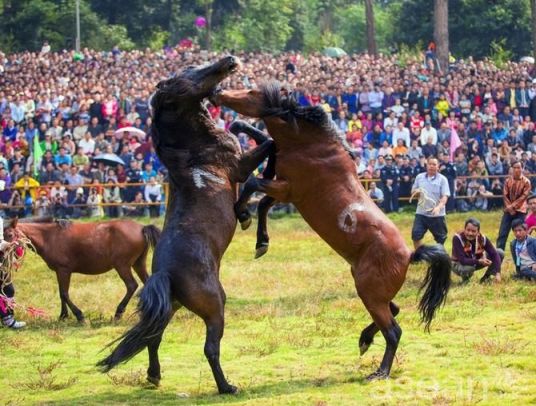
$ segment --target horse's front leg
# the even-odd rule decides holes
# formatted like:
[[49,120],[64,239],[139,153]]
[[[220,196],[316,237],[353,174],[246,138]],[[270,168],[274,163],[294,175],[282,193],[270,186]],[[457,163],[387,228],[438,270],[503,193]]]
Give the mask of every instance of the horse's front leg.
[[240,133],[245,133],[249,136],[255,141],[256,145],[260,145],[271,139],[263,132],[244,121],[240,120],[236,120],[230,125],[229,130],[232,133],[237,136]]
[[69,293],[69,289],[71,276],[71,272],[68,270],[58,270],[56,272],[59,288],[60,297],[62,304],[62,310],[60,315],[60,319],[65,318],[67,314],[67,310],[64,307],[65,302],[69,307],[77,319],[81,323],[85,323],[85,318],[81,310],[70,300]]
[[284,202],[290,202],[290,187],[287,181],[279,180],[261,179],[254,177],[250,177],[245,184],[242,192],[238,200],[235,204],[235,212],[238,218],[248,220],[249,212],[247,208],[247,204],[251,195],[256,192],[262,192],[267,194],[277,201]]
[[236,169],[232,175],[232,179],[236,182],[242,183],[246,181],[252,172],[269,156],[275,154],[275,144],[272,140],[268,139],[265,142],[253,149],[243,154],[239,161]]
[[276,199],[270,196],[266,195],[260,200],[257,209],[258,220],[257,233],[256,252],[255,257],[256,259],[264,255],[268,251],[269,241],[269,237],[267,227],[267,220],[269,209],[276,203]]

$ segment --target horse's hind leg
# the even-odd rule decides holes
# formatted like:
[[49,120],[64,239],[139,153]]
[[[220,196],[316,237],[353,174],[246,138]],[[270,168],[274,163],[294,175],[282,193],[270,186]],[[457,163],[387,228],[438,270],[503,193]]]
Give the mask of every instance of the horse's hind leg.
[[135,292],[138,287],[138,284],[134,278],[132,274],[130,266],[125,266],[116,268],[119,275],[125,284],[127,291],[124,297],[119,304],[117,308],[115,313],[114,320],[116,321],[120,320],[131,298]]
[[162,334],[158,334],[148,346],[149,362],[149,366],[147,372],[147,380],[156,386],[159,386],[161,378],[160,369],[160,365],[158,355],[158,351],[162,338]]
[[[379,330],[378,326],[374,322],[364,328],[362,332],[359,340],[359,344],[360,354],[362,355],[366,353],[372,343],[375,336]],[[389,305],[393,317],[397,316],[400,310],[398,306],[395,303],[391,301]]]
[[383,303],[376,300],[376,298],[365,298],[360,295],[366,307],[379,329],[382,333],[386,341],[386,347],[382,361],[377,371],[367,377],[368,380],[379,379],[384,379],[389,377],[392,365],[400,339],[402,331],[393,316],[390,308],[389,303]]
[[237,392],[237,388],[229,384],[224,375],[220,362],[220,343],[223,336],[224,328],[224,316],[225,294],[218,279],[216,279],[215,270],[211,280],[205,280],[202,285],[195,286],[194,289],[183,290],[181,297],[181,302],[184,306],[198,315],[204,320],[206,327],[206,338],[204,352],[210,366],[220,394],[231,394]]
[[276,199],[266,195],[260,201],[257,208],[258,216],[257,237],[255,258],[258,258],[262,256],[268,251],[269,241],[269,237],[267,227],[267,221],[269,209],[276,203]]
[[146,262],[148,250],[148,247],[141,256],[134,262],[133,267],[133,268],[143,284],[145,284],[149,276],[147,270]]
[[60,319],[67,317],[67,310],[63,308],[65,303],[67,304],[79,322],[84,322],[85,320],[84,316],[82,312],[70,299],[69,294],[69,290],[71,275],[71,271],[56,271],[56,274],[58,282],[60,297],[62,304],[62,309],[60,315]]

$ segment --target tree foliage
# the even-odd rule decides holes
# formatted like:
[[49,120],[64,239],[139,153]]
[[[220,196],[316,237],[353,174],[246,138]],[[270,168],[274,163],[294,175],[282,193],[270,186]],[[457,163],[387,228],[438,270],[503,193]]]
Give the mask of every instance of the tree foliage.
[[[276,52],[291,49],[309,52],[321,50],[324,46],[339,46],[350,52],[367,50],[364,0],[104,0],[81,0],[81,29],[82,45],[106,50],[117,44],[123,49],[147,46],[157,48],[167,43],[174,44],[183,38],[189,37],[204,45],[207,39],[207,30],[196,28],[194,24],[196,16],[206,16],[208,2],[211,9],[209,38],[212,47],[218,49],[238,49]],[[530,0],[449,0],[449,39],[451,52],[457,57],[471,56],[479,58],[493,54],[491,43],[500,44],[515,57],[531,54],[531,41]],[[75,0],[0,0],[0,48],[5,51],[35,50],[40,48],[44,40],[48,40],[54,50],[74,46],[75,28]],[[429,0],[374,0],[374,7],[377,43],[379,51],[386,51],[395,44],[413,48],[419,43],[427,44],[433,37],[433,2]]]

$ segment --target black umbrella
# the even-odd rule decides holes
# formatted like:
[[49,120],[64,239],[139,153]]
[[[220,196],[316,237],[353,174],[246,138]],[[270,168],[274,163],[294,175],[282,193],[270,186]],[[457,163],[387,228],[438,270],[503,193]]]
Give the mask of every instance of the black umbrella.
[[116,154],[110,153],[103,153],[105,154],[100,154],[94,157],[93,160],[95,162],[101,162],[109,166],[115,166],[119,164],[126,166],[124,165],[126,165],[124,161],[118,156]]

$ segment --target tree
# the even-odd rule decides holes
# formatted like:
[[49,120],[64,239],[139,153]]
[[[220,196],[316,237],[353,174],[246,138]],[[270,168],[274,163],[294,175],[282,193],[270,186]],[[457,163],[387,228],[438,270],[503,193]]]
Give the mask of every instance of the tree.
[[373,4],[373,0],[365,0],[366,20],[367,42],[367,47],[369,55],[376,56],[377,54],[377,48],[375,34],[375,25]]
[[448,0],[434,0],[434,39],[436,46],[437,57],[441,71],[446,72],[448,71],[449,55],[449,42],[448,19]]

